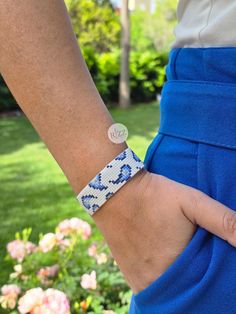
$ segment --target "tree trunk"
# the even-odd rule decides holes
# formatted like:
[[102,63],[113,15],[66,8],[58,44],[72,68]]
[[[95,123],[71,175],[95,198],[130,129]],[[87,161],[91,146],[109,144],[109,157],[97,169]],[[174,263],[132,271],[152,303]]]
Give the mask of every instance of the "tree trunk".
[[120,71],[119,92],[119,106],[123,108],[126,108],[130,106],[130,92],[129,71],[129,62],[130,40],[130,26],[129,9],[128,4],[129,0],[122,0],[121,11],[121,24],[122,28],[121,39],[121,62]]

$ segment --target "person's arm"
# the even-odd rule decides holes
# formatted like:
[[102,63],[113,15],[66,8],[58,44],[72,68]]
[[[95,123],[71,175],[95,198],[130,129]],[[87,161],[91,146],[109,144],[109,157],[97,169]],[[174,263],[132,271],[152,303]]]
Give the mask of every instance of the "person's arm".
[[1,2],[0,19],[0,70],[12,92],[23,110],[36,129],[67,177],[74,191],[78,193],[97,172],[120,152],[128,146],[124,143],[117,145],[110,141],[107,134],[108,128],[113,122],[111,117],[94,84],[77,44],[64,4],[61,0],[46,0],[38,1],[34,0],[14,1]]
[[[106,164],[127,147],[126,143],[114,144],[108,138],[107,131],[113,121],[92,80],[75,38],[63,0],[0,0],[0,70],[9,87],[22,109],[29,119],[62,169],[76,195]],[[92,216],[96,224],[103,234],[116,260],[128,283],[135,293],[140,291],[156,278],[176,257],[176,252],[180,252],[190,239],[197,223],[234,244],[236,240],[230,224],[235,218],[233,211],[198,191],[158,175],[154,175],[143,169],[127,183]]]

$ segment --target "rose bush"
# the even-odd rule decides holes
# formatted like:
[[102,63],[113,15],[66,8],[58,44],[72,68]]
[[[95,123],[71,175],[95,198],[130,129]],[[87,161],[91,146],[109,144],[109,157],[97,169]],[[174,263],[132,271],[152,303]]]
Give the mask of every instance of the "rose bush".
[[108,248],[105,242],[96,240],[93,237],[91,226],[85,221],[78,218],[70,218],[59,223],[54,232],[52,232],[39,236],[39,240],[37,244],[30,241],[31,229],[26,229],[21,232],[16,234],[16,239],[7,244],[7,260],[13,264],[13,269],[9,276],[9,281],[1,287],[0,305],[2,308],[1,313],[22,314],[80,314],[84,313],[111,314],[127,314],[131,293]]

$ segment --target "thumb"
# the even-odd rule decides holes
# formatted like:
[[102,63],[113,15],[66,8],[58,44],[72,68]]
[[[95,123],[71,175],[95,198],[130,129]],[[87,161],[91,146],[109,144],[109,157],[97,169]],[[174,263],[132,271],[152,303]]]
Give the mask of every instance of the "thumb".
[[191,195],[186,204],[182,208],[183,213],[192,223],[200,226],[212,233],[227,241],[227,242],[236,247],[236,212],[219,202],[220,201],[215,200],[204,193],[198,190],[193,188],[192,192],[187,195]]

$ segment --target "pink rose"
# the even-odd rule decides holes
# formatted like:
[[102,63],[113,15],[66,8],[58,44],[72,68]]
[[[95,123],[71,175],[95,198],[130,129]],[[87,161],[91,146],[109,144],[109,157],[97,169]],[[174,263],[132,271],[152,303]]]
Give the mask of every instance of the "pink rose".
[[92,257],[96,257],[97,253],[97,245],[96,244],[92,244],[88,249],[88,255]]
[[96,272],[94,271],[92,271],[91,274],[83,274],[81,278],[81,286],[85,289],[94,289],[92,290],[96,289],[97,285],[96,278]]
[[65,236],[70,234],[71,232],[70,220],[68,219],[66,219],[61,222],[59,224],[57,228],[60,234],[61,233],[65,235]]
[[45,253],[51,251],[55,246],[59,244],[63,237],[64,236],[60,234],[48,233],[43,236],[44,237],[40,240],[39,245],[39,249],[40,247],[41,251]]
[[7,250],[11,257],[19,262],[22,262],[26,255],[30,254],[35,251],[36,247],[32,242],[26,242],[22,240],[16,240],[9,242],[7,245]]
[[97,245],[96,244],[92,244],[88,249],[88,255],[95,258],[98,264],[102,264],[107,262],[108,258],[106,254],[104,253],[98,253],[97,249]]
[[61,233],[66,236],[71,234],[72,233],[77,233],[81,235],[83,239],[87,239],[91,234],[91,227],[87,222],[82,220],[78,218],[70,218],[72,219],[67,219],[62,221],[58,226],[57,229],[59,233]]
[[21,291],[21,290],[17,285],[11,284],[9,285],[4,285],[1,289],[1,291],[2,295],[6,295],[13,294],[19,295]]
[[56,265],[45,267],[46,268],[41,268],[38,273],[39,276],[44,277],[55,277],[57,274],[59,270],[59,265],[55,264]]
[[52,289],[47,289],[45,292],[45,299],[43,304],[41,308],[41,313],[43,314],[47,313],[54,314],[69,314],[70,310],[70,307],[68,299],[66,295],[62,292],[58,290]]
[[44,301],[44,293],[42,289],[43,288],[34,288],[29,290],[28,290],[23,297],[21,297],[18,303],[18,309],[21,314],[25,314],[29,313],[32,314],[36,314],[38,310],[42,305]]
[[66,295],[62,292],[58,290],[54,289],[48,289],[44,291],[40,288],[36,288],[27,291],[25,295],[19,300],[19,305],[18,309],[21,314],[27,314],[25,313],[36,314],[70,314],[70,308],[69,301]]
[[56,276],[58,273],[59,269],[59,265],[53,265],[53,266],[42,268],[38,271],[37,275],[41,282],[41,283],[45,284],[49,283],[48,278],[52,278]]
[[12,284],[10,285],[4,285],[1,289],[2,296],[0,298],[0,303],[2,307],[2,308],[7,309],[7,308],[11,309],[15,308],[17,299],[19,294],[21,293],[21,289],[16,285]]

